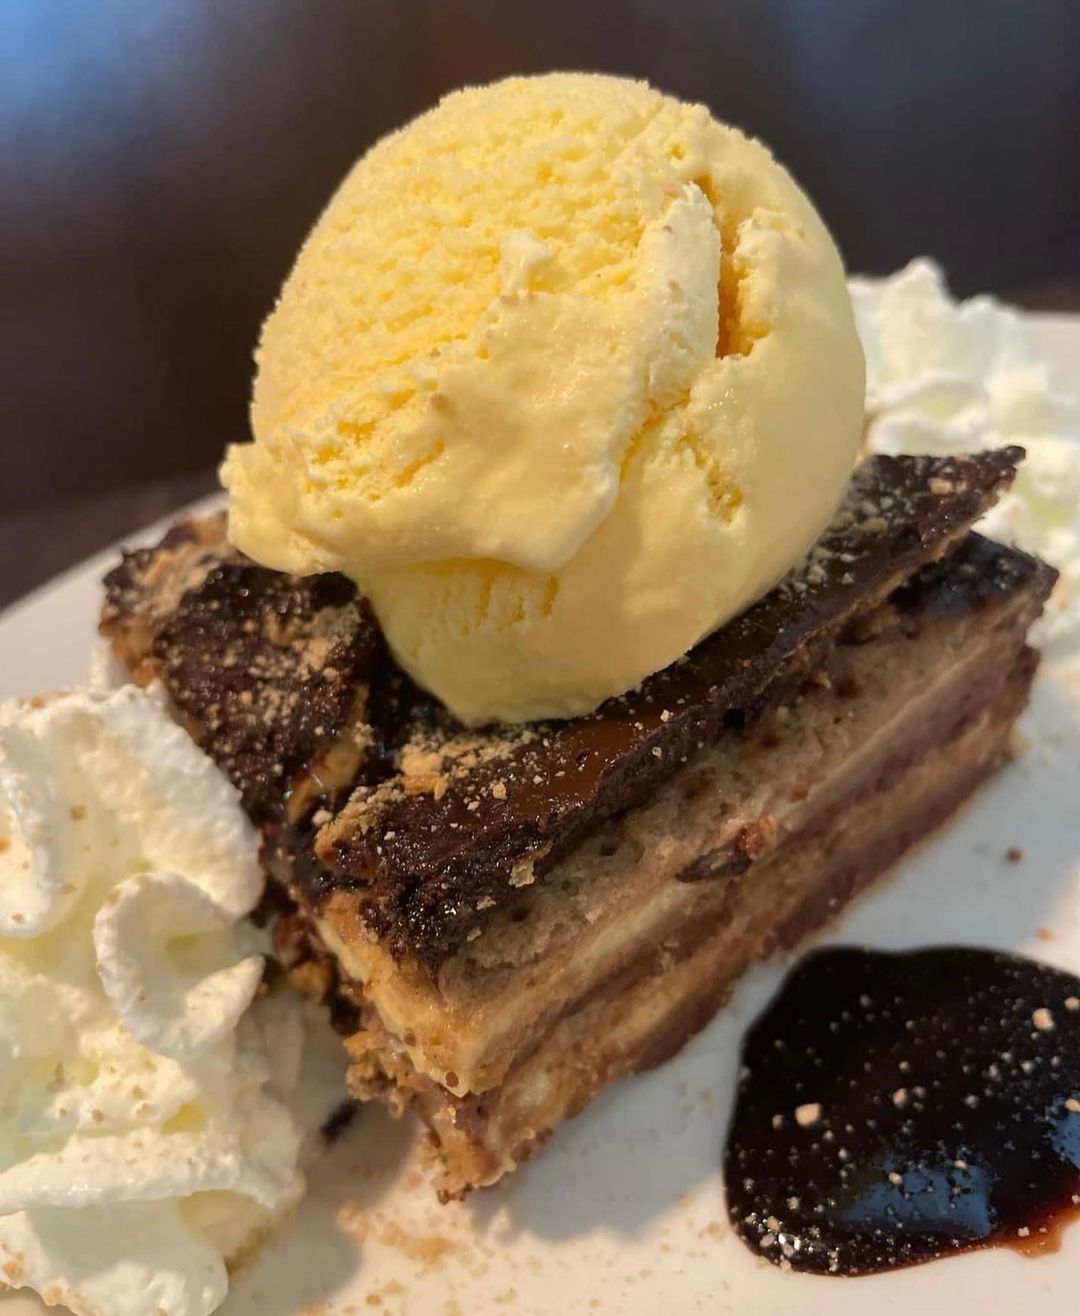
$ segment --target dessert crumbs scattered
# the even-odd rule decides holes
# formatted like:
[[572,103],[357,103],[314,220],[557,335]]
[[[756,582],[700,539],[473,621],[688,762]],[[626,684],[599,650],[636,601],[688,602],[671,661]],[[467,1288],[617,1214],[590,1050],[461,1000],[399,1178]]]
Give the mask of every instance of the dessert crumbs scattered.
[[[379,1242],[400,1252],[409,1259],[418,1263],[425,1268],[432,1268],[440,1264],[449,1256],[461,1254],[463,1250],[460,1244],[449,1238],[439,1235],[422,1235],[409,1232],[396,1222],[390,1221],[379,1227],[376,1237]],[[384,1295],[400,1290],[400,1286],[394,1291],[389,1284],[383,1288]]]
[[822,1113],[821,1103],[816,1102],[802,1104],[794,1109],[794,1117],[799,1126],[805,1128],[814,1126],[820,1120]]
[[368,1236],[370,1225],[366,1212],[356,1203],[350,1201],[341,1206],[335,1216],[335,1222],[340,1231],[349,1236],[358,1244],[365,1242]]
[[1054,1029],[1055,1024],[1052,1012],[1047,1007],[1041,1007],[1032,1012],[1032,1022],[1035,1028],[1040,1031],[1050,1031]]
[[1019,848],[1015,846],[1010,846],[1005,853],[1005,857],[1008,862],[1014,864],[1020,862],[1023,857],[1023,851]]
[[526,860],[515,865],[510,874],[509,883],[511,887],[521,887],[528,886],[534,883],[536,877],[534,863],[530,860]]

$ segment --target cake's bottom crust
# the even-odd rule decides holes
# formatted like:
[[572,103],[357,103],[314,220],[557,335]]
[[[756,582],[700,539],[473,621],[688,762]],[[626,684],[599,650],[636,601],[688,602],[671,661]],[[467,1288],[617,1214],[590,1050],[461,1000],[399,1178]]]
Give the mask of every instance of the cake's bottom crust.
[[890,868],[903,853],[942,824],[974,790],[1008,759],[1010,728],[1026,701],[1037,657],[1025,648],[991,697],[960,713],[950,733],[921,750],[882,763],[882,773],[858,798],[787,842],[752,871],[752,880],[731,905],[731,917],[718,916],[687,929],[680,941],[650,947],[639,960],[556,1025],[533,1053],[516,1065],[496,1090],[462,1099],[415,1075],[395,1074],[396,1088],[387,1089],[386,1077],[361,1056],[350,1077],[357,1095],[406,1098],[428,1124],[438,1145],[442,1169],[441,1194],[448,1197],[497,1180],[545,1143],[558,1122],[575,1114],[615,1078],[657,1065],[675,1053],[723,1004],[737,978],[756,960],[795,944],[833,917],[854,895]]

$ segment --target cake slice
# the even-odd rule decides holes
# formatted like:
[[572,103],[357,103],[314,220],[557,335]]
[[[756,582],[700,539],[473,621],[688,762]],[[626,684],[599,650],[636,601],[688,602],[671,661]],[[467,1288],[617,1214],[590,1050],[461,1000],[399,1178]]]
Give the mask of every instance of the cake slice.
[[818,927],[948,815],[1008,757],[1011,726],[1025,701],[1037,660],[1024,638],[1055,580],[1044,563],[971,534],[970,526],[1014,476],[1019,449],[966,458],[873,458],[856,472],[839,513],[806,562],[756,605],[634,691],[574,721],[475,731],[456,724],[396,668],[365,605],[341,576],[292,579],[255,566],[227,547],[222,518],[181,524],[157,548],[130,554],[108,578],[102,629],[137,680],[162,679],[190,731],[233,778],[264,835],[267,868],[291,906],[278,919],[277,942],[294,975],[333,1004],[351,1056],[352,1092],[418,1110],[435,1136],[445,1195],[496,1181],[614,1078],[665,1059],[713,1015],[746,965]]

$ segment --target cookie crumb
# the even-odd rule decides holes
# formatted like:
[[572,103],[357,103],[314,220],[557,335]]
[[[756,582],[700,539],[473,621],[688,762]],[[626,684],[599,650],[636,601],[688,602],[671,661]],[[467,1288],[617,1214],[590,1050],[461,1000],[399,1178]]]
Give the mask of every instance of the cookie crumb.
[[369,1222],[366,1214],[356,1202],[346,1202],[337,1212],[335,1216],[335,1223],[340,1230],[351,1237],[356,1243],[361,1244],[366,1240],[369,1230]]

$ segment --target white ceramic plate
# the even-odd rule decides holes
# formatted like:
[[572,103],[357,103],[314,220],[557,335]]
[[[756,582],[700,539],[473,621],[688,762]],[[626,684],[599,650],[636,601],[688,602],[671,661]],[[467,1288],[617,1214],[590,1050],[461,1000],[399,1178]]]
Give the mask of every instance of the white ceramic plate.
[[[396,1125],[377,1109],[368,1110],[313,1172],[310,1194],[296,1216],[234,1286],[223,1316],[356,1316],[367,1311],[420,1316],[604,1312],[630,1316],[706,1312],[713,1316],[851,1316],[890,1311],[938,1316],[968,1309],[986,1315],[1075,1316],[1080,1298],[1080,1224],[1067,1231],[1059,1253],[1031,1261],[1006,1250],[974,1253],[884,1276],[852,1280],[784,1274],[754,1256],[728,1231],[718,1169],[740,1035],[776,985],[782,969],[775,965],[751,973],[726,1011],[673,1061],[656,1072],[619,1084],[558,1133],[548,1150],[509,1181],[462,1204],[440,1207],[410,1155],[416,1130],[409,1120]],[[1028,751],[984,792],[945,835],[904,864],[896,877],[857,904],[827,938],[890,948],[956,941],[1020,950],[1080,972],[1080,653],[1045,664],[1024,722]],[[99,577],[115,556],[110,551],[84,564],[0,617],[0,695],[26,694],[84,679],[99,602]],[[1080,318],[1041,317],[1032,321],[1037,342],[1063,382],[1080,380]],[[28,1316],[41,1310],[34,1300],[16,1294],[0,1302],[4,1316]],[[1007,863],[1004,852],[1013,845],[1024,852],[1021,863]]]

